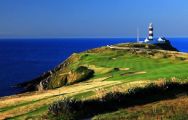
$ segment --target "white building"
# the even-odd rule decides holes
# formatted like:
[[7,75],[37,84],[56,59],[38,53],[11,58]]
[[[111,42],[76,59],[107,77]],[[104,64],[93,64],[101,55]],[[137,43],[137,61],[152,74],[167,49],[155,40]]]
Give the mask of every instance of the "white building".
[[161,43],[165,43],[166,42],[166,38],[164,37],[159,37],[157,41],[157,42]]

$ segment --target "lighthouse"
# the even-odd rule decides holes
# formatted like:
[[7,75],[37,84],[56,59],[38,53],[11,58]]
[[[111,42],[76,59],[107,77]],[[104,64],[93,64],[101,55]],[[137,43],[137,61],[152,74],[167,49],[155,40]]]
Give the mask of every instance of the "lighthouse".
[[148,37],[143,41],[147,43],[153,41],[153,25],[154,24],[150,23],[148,29]]
[[153,24],[151,22],[149,25],[149,29],[148,27],[149,31],[149,36],[148,37],[149,41],[153,41]]

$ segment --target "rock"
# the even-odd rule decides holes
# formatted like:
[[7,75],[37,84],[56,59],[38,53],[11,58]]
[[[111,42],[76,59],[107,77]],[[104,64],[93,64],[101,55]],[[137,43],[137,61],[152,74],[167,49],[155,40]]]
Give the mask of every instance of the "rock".
[[175,51],[179,51],[177,49],[173,47],[169,40],[167,40],[163,43],[156,43],[155,45],[157,46],[163,50]]

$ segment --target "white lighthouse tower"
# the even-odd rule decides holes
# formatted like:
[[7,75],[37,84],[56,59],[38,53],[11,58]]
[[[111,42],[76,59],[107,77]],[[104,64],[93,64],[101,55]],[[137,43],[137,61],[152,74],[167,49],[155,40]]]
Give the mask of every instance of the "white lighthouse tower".
[[146,38],[144,42],[148,43],[149,42],[153,41],[153,24],[151,23],[150,22],[148,30],[149,34],[147,38]]
[[148,39],[151,41],[153,41],[153,24],[151,22],[149,25],[149,35]]

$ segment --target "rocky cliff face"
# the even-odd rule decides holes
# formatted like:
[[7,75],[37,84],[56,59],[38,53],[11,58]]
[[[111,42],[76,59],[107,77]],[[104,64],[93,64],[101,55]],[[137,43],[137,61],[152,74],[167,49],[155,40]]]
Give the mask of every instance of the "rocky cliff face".
[[79,60],[80,58],[78,54],[73,54],[66,60],[61,64],[58,66],[53,70],[47,72],[35,79],[31,81],[19,84],[18,86],[21,87],[25,88],[26,91],[43,90],[58,88],[59,87],[72,84],[86,80],[92,77],[94,73],[94,71],[84,66],[78,66],[75,68],[71,68],[71,64]]

